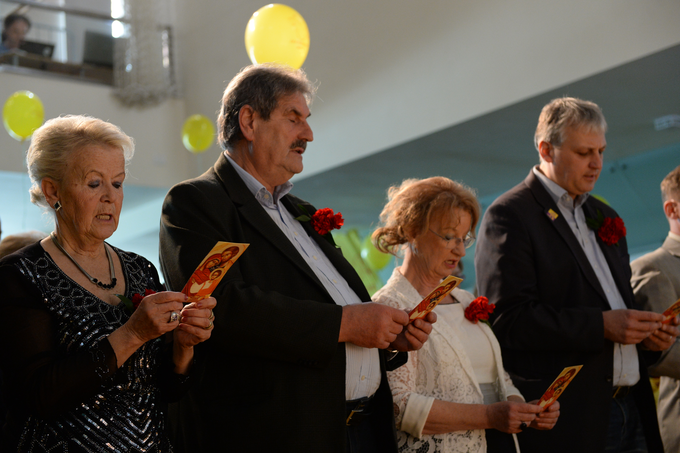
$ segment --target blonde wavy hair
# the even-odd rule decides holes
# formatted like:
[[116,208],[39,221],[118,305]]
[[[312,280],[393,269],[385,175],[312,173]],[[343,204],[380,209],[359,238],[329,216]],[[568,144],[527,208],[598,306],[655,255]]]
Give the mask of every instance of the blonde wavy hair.
[[474,190],[465,185],[445,177],[438,176],[425,179],[408,179],[388,189],[388,202],[380,213],[381,226],[372,233],[372,240],[374,244],[380,251],[397,256],[400,246],[409,242],[408,237],[412,238],[427,231],[434,216],[439,215],[455,216],[458,209],[470,214],[471,218],[470,235],[475,236],[475,228],[480,218],[480,208]]
[[63,181],[68,165],[68,156],[73,152],[87,146],[111,146],[119,149],[123,152],[126,171],[134,153],[134,141],[117,126],[97,118],[80,115],[68,115],[51,119],[33,133],[30,146],[26,158],[29,176],[32,182],[32,186],[29,190],[31,202],[46,209],[50,207],[46,201],[41,186],[42,180],[47,177],[59,182]]

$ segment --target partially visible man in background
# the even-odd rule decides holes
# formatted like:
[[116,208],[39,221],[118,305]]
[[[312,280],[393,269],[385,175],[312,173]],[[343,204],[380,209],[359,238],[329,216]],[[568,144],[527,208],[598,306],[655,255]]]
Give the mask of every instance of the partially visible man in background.
[[[661,247],[656,250],[631,262],[632,274],[632,284],[636,302],[645,309],[661,313],[680,298],[680,165],[665,177],[661,183],[661,190],[664,213],[669,223],[669,233]],[[658,415],[661,435],[666,453],[680,452],[680,348],[676,341],[671,348],[663,352],[662,356],[649,370],[651,375],[660,377]]]

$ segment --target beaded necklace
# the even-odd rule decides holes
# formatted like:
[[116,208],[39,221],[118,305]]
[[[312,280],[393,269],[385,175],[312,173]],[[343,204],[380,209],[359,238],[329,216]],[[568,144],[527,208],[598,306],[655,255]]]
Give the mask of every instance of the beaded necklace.
[[103,289],[109,290],[115,287],[117,282],[113,261],[109,251],[105,243],[104,245],[109,265],[111,280],[111,284],[105,284],[93,277],[88,274],[78,263],[64,248],[60,243],[57,238],[54,232],[50,233],[50,237],[57,248],[68,257],[79,270],[94,284]]

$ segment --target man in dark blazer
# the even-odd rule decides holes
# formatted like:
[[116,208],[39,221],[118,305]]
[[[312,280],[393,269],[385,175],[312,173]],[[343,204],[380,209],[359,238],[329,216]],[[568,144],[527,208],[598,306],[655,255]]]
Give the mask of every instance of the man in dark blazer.
[[[669,233],[661,247],[631,262],[632,276],[631,280],[636,302],[644,309],[662,313],[680,298],[680,165],[665,177],[661,183],[663,209],[669,224]],[[666,452],[680,452],[680,345],[676,341],[649,369],[650,374],[660,377],[659,384],[659,399],[657,412],[659,419],[661,436]]]
[[270,65],[245,67],[226,87],[218,120],[219,141],[224,149],[214,167],[198,178],[174,186],[165,199],[161,224],[161,266],[169,287],[178,291],[217,240],[250,244],[212,294],[217,300],[212,339],[197,350],[197,361],[190,379],[195,381],[189,395],[170,408],[170,426],[179,452],[396,452],[393,406],[385,372],[388,358],[394,368],[404,362],[406,354],[386,351],[418,349],[427,338],[436,317],[409,326],[406,312],[370,302],[370,297],[357,274],[335,246],[300,217],[317,211],[311,205],[289,194],[291,177],[302,170],[302,155],[314,135],[307,121],[314,89],[303,72]]
[[679,332],[674,326],[661,326],[662,317],[655,313],[634,310],[625,229],[616,212],[604,203],[588,195],[593,188],[602,168],[606,123],[599,107],[592,103],[572,98],[560,98],[546,105],[540,116],[535,138],[540,160],[523,182],[498,198],[488,209],[481,223],[475,257],[478,291],[497,306],[491,321],[502,348],[504,364],[527,401],[539,398],[565,366],[584,365],[580,372],[561,396],[560,420],[552,431],[527,430],[518,436],[522,452],[662,452],[652,395],[643,356],[635,345],[642,344],[648,349],[657,350],[668,348]]

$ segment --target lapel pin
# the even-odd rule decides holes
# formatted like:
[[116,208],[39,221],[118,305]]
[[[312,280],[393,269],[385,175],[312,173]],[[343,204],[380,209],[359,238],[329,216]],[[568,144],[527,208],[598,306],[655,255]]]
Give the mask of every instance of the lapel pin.
[[549,209],[546,213],[546,215],[552,220],[550,221],[555,221],[558,217],[559,216],[553,209]]

